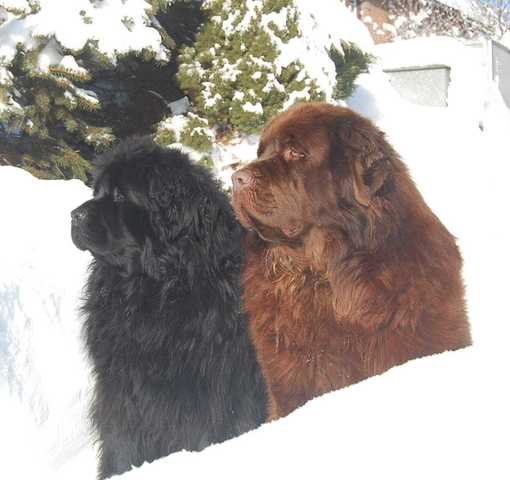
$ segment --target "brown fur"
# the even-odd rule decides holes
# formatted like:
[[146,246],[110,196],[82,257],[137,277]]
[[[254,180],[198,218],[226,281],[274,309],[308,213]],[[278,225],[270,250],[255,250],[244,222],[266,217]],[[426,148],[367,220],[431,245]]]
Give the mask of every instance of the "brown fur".
[[471,341],[465,306],[461,272],[462,260],[454,238],[425,204],[398,155],[375,126],[368,120],[345,108],[318,103],[308,103],[296,106],[274,118],[266,127],[261,138],[257,160],[242,170],[250,180],[234,189],[233,204],[241,223],[252,231],[246,239],[247,261],[244,274],[246,307],[251,316],[251,332],[270,392],[271,418],[283,416],[317,395],[352,384],[414,358],[468,346]]

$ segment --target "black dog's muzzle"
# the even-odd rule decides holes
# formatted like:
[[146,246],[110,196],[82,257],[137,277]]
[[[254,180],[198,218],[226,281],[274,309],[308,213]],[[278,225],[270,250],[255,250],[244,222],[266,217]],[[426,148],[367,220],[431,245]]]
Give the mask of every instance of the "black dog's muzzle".
[[91,200],[84,203],[75,209],[71,211],[71,234],[72,240],[76,247],[83,251],[95,246],[101,245],[105,240],[105,233],[102,228],[100,230],[97,225],[101,225],[97,218],[93,218],[98,216],[93,214],[94,200]]

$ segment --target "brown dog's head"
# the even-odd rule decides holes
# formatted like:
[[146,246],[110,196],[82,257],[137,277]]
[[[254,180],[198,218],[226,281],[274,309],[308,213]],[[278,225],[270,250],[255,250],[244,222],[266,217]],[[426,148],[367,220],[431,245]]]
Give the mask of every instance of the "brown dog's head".
[[403,166],[392,148],[386,141],[383,133],[368,120],[348,109],[323,103],[304,103],[293,107],[273,119],[263,131],[258,150],[258,159],[233,174],[233,205],[240,221],[246,228],[257,231],[260,237],[270,242],[299,243],[312,227],[339,227],[347,237],[359,237],[367,227],[369,217],[373,217],[377,210],[394,188],[394,174]]

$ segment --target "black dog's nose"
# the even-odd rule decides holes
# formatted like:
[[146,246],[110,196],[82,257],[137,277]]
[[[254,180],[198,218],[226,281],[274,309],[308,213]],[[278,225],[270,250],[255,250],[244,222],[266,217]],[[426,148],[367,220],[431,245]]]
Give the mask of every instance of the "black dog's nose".
[[232,174],[232,182],[234,190],[238,190],[246,187],[252,184],[253,180],[253,176],[249,170],[245,168],[237,171]]
[[72,223],[79,223],[83,221],[87,215],[87,210],[81,207],[79,207],[75,209],[71,212]]

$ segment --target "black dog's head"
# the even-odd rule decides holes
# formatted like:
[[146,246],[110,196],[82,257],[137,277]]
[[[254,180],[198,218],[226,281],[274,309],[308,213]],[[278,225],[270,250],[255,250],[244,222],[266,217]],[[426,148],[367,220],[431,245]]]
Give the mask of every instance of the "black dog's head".
[[72,211],[72,240],[79,249],[90,251],[95,258],[119,269],[120,274],[127,275],[142,273],[158,278],[171,272],[192,276],[191,265],[198,265],[202,262],[203,267],[220,262],[234,247],[231,242],[238,243],[240,233],[227,199],[206,169],[191,162],[185,154],[177,150],[160,148],[148,137],[137,137],[125,141],[114,149],[95,160],[94,197]]

